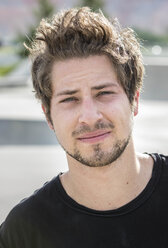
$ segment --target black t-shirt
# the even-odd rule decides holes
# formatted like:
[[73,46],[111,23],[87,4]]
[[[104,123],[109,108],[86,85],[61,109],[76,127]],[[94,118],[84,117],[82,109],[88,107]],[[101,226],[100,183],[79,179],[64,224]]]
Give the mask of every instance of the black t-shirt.
[[10,212],[7,218],[0,228],[0,248],[105,248],[109,247],[116,248],[168,248],[168,157],[161,155],[153,154],[154,164],[152,176],[145,189],[133,200],[127,204],[115,210],[101,211],[90,209],[84,206],[80,205],[67,195],[62,185],[58,176],[46,184],[31,196],[20,203]]

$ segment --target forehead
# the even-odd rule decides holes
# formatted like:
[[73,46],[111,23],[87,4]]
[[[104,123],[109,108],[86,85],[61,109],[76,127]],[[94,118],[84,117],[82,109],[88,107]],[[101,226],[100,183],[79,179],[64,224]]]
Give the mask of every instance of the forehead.
[[114,82],[118,84],[117,79],[116,73],[112,64],[107,56],[103,55],[99,56],[95,55],[96,56],[92,56],[85,58],[75,58],[69,59],[62,61],[58,61],[54,62],[51,73],[51,77],[52,85],[53,90],[57,90],[63,88],[72,88],[77,86],[80,87],[86,85],[90,87],[94,86],[94,84],[97,84],[107,82]]

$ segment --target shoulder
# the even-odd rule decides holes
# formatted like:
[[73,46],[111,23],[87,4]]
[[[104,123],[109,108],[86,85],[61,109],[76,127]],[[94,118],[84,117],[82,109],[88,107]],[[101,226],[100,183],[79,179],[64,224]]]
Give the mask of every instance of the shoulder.
[[150,176],[157,174],[158,176],[161,175],[165,177],[168,177],[168,156],[166,155],[161,154],[157,153],[146,153],[140,154],[142,153],[137,153],[137,156],[140,162],[140,163],[145,170],[145,171],[149,172],[148,174],[152,175]]
[[[30,232],[30,230],[34,230],[39,228],[37,227],[40,226],[41,221],[43,218],[45,222],[47,218],[47,214],[53,206],[54,204],[56,207],[58,200],[57,195],[57,191],[55,185],[56,178],[54,178],[49,182],[45,183],[41,188],[37,190],[29,197],[24,199],[11,210],[3,224],[0,226],[0,242],[4,242],[6,244],[13,242],[16,244],[19,244],[20,240],[21,235],[27,239],[28,235]],[[17,246],[20,247],[19,245]]]
[[168,155],[161,154],[157,153],[150,153],[146,155],[150,156],[153,160],[153,165],[154,163],[153,170],[153,174],[156,173],[160,175],[161,176],[160,178],[167,183],[168,183]]
[[159,154],[160,160],[160,164],[162,165],[163,175],[165,179],[166,177],[168,181],[168,156],[167,155]]
[[151,153],[150,156],[152,156],[153,160],[158,164],[159,164],[168,169],[168,155],[161,154],[155,153]]
[[24,215],[25,216],[30,213],[30,210],[33,210],[31,211],[38,209],[38,212],[41,206],[52,202],[58,198],[56,197],[57,193],[56,184],[57,176],[50,181],[45,183],[42,187],[38,189],[30,196],[26,198],[25,198],[12,209],[8,216],[11,217],[20,215]]
[[154,163],[154,160],[152,156],[150,155],[152,154],[144,153],[138,153],[136,154],[138,159],[138,160],[142,167],[143,168],[150,168],[148,169],[152,171]]
[[166,155],[160,154],[161,157],[164,163],[167,164],[168,167],[168,155]]
[[137,156],[139,160],[145,163],[150,164],[154,162],[159,163],[167,164],[168,166],[168,155],[165,155],[157,153],[149,153],[145,152],[147,153],[137,153]]

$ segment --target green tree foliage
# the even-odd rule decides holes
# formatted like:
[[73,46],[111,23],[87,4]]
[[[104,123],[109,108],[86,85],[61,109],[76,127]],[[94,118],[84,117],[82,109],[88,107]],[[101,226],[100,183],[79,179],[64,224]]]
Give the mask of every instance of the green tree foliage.
[[29,46],[35,34],[36,28],[41,20],[43,18],[51,17],[54,12],[55,7],[51,4],[50,0],[37,0],[38,6],[37,4],[37,8],[33,10],[33,14],[35,21],[35,25],[29,27],[27,33],[18,33],[17,38],[16,36],[15,43],[19,44],[18,45],[17,53],[21,58],[25,58],[28,56],[28,52],[24,46],[23,44],[25,43]]
[[43,18],[46,18],[51,16],[54,12],[54,7],[49,0],[38,0],[38,8],[34,10],[34,15],[36,18],[38,22]]
[[104,0],[81,0],[79,4],[79,6],[83,7],[81,6],[87,6],[91,8],[92,10],[96,12],[100,9],[104,12]]
[[140,40],[142,41],[144,47],[145,46],[150,46],[157,45],[164,46],[168,46],[168,35],[166,34],[161,35],[154,33],[153,33],[149,31],[143,30],[137,28],[133,28],[135,31]]

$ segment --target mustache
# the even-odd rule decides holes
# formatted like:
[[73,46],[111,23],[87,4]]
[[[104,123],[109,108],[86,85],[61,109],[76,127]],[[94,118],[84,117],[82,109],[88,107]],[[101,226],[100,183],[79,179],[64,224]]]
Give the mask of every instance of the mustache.
[[115,128],[113,127],[115,126],[111,123],[107,123],[97,122],[92,129],[91,127],[84,125],[86,126],[82,126],[80,127],[76,130],[72,132],[72,136],[74,137],[79,135],[82,134],[92,132],[94,132],[98,130],[111,129]]

